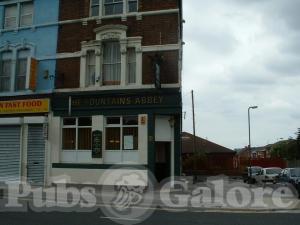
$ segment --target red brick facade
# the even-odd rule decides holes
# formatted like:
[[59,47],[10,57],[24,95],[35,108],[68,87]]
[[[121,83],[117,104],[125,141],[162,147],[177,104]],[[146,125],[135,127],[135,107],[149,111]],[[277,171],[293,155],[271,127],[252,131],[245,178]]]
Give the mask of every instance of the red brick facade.
[[[111,24],[126,25],[128,28],[127,33],[127,37],[133,37],[142,36],[142,46],[160,45],[175,44],[179,44],[181,38],[180,35],[179,13],[174,13],[151,15],[144,15],[138,20],[136,16],[127,17],[125,22],[120,18],[106,19],[102,19],[101,24],[97,24],[95,20],[88,21],[87,25],[83,25],[82,21],[60,25],[59,30],[57,53],[72,53],[81,51],[81,42],[86,41],[95,40],[96,36],[94,29],[105,25]],[[70,58],[66,59],[57,60],[57,69],[56,88],[78,88],[80,76],[80,58]],[[60,0],[60,15],[59,17],[61,21],[79,19],[85,18],[89,16],[89,12],[90,0]],[[164,59],[163,65],[161,69],[161,83],[166,84],[179,83],[179,50],[160,52]],[[178,0],[139,0],[139,12],[173,9],[178,9]],[[143,54],[143,60],[142,64],[143,70],[142,78],[143,84],[153,84],[154,78],[151,60],[149,56],[154,55],[156,52],[148,52]]]
[[[60,11],[59,20],[62,21],[67,20],[71,20],[90,17],[89,16],[89,12],[90,0],[60,0]],[[153,11],[162,10],[175,9],[179,8],[178,4],[178,0],[140,0],[139,3],[139,7],[138,12]]]

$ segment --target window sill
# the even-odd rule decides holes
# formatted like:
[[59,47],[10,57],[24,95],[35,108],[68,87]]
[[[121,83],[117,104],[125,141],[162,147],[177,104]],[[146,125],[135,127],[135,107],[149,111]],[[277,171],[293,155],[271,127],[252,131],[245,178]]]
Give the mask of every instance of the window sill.
[[137,12],[130,12],[132,13],[120,14],[109,15],[95,16],[91,16],[86,19],[90,20],[97,20],[108,19],[117,18],[128,17],[137,16],[141,13]]
[[32,29],[33,31],[35,28],[35,26],[33,25],[28,26],[20,27],[8,29],[0,29],[0,34],[2,33],[13,32],[18,33],[19,31]]

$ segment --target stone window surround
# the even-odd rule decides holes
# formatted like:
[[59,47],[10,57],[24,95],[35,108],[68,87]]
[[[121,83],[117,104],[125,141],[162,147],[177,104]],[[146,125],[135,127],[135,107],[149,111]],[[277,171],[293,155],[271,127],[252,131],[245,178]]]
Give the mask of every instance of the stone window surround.
[[[87,59],[87,55],[88,51],[95,51],[96,59],[96,69],[95,67],[96,81],[97,81],[95,87],[104,87],[102,84],[102,78],[101,74],[102,66],[102,43],[106,41],[114,41],[118,40],[120,42],[121,54],[121,85],[113,85],[109,86],[105,85],[105,87],[117,88],[121,86],[123,87],[128,86],[142,86],[142,47],[141,45],[142,41],[142,37],[127,37],[126,33],[127,29],[127,26],[121,25],[105,25],[94,30],[96,34],[96,39],[88,42],[81,42],[82,46],[80,68],[80,87],[85,89],[86,85],[86,77]],[[135,48],[136,52],[136,84],[128,84],[127,79],[127,48]]]
[[[25,90],[29,90],[30,76],[29,77],[30,71],[30,58],[33,58],[35,54],[35,45],[34,45],[30,43],[26,43],[25,41],[21,44],[17,44],[15,45],[8,43],[0,48],[0,55],[5,52],[10,51],[12,54],[12,65],[11,76],[11,85],[10,92],[16,92],[15,89],[15,82],[17,65],[18,53],[21,50],[28,49],[30,53],[29,54],[27,62],[27,68],[26,77]],[[1,92],[4,93],[10,93],[8,92]],[[21,91],[16,91],[19,92],[23,92]]]

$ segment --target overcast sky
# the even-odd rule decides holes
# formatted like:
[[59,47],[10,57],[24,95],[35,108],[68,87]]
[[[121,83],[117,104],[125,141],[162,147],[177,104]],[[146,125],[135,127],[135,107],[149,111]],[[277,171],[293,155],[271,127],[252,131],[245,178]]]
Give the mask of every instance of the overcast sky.
[[183,110],[187,112],[183,127],[184,131],[192,132],[191,96],[190,92],[193,88],[195,93],[196,131],[197,135],[227,147],[232,148],[248,146],[248,137],[247,110],[249,105],[259,105],[258,109],[251,111],[252,131],[252,146],[259,146],[275,142],[281,138],[295,137],[295,133],[300,125],[300,0],[183,0],[184,6],[184,40],[183,97],[184,105]]

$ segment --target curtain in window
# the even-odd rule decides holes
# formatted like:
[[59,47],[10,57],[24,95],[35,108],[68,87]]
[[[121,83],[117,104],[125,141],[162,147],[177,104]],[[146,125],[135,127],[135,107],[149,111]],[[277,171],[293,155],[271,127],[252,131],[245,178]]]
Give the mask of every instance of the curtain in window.
[[17,4],[13,4],[15,5],[11,5],[5,6],[5,17],[4,28],[7,29],[15,28],[17,25]]
[[104,14],[107,15],[122,14],[123,12],[123,0],[105,0],[104,3]]
[[1,56],[0,61],[0,92],[6,92],[10,91],[11,81],[11,72],[12,62],[11,57],[12,59],[12,53],[10,52],[5,52],[0,55]]
[[20,21],[20,26],[28,26],[32,25],[33,19],[33,3],[31,2],[26,2],[21,4]]
[[103,85],[118,85],[120,84],[121,74],[121,57],[120,46],[119,42],[105,42],[103,48]]
[[95,61],[96,63],[95,56],[95,52],[93,51],[88,51],[87,58],[87,70],[86,75],[87,73],[86,78],[86,86],[91,86],[95,85]]
[[21,50],[18,52],[17,67],[16,73],[15,84],[16,91],[25,90],[26,82],[27,65],[29,53],[29,50],[25,49],[27,50]]
[[136,83],[136,55],[135,48],[129,48],[127,52],[127,76],[128,76],[127,80],[128,84],[132,84]]

